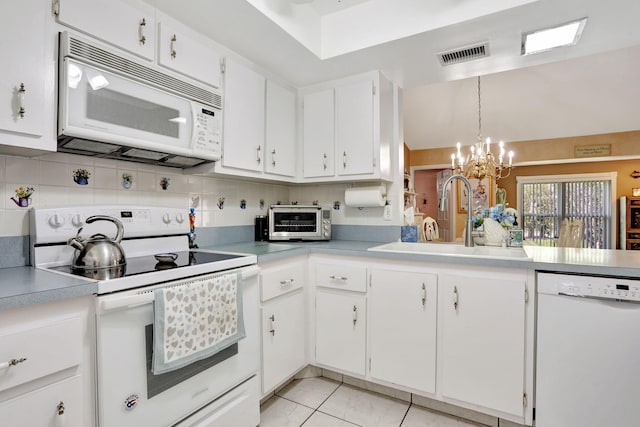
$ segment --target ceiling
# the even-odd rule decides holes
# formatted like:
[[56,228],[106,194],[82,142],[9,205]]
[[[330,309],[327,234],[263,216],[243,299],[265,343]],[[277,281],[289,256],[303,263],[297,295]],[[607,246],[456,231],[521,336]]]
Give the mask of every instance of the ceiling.
[[[620,66],[633,65],[637,71],[640,61],[626,57],[640,54],[634,47],[640,45],[640,2],[636,0],[343,0],[316,0],[309,2],[301,0],[146,0],[151,4],[247,59],[260,69],[298,87],[377,69],[405,89],[405,140],[411,149],[450,145],[459,139],[471,143],[477,130],[477,102],[474,76],[483,75],[483,98],[488,104],[483,110],[483,125],[489,132],[492,121],[506,123],[498,108],[494,121],[491,103],[505,110],[519,104],[529,104],[519,119],[508,124],[513,128],[537,122],[537,135],[506,128],[496,129],[495,137],[507,140],[535,139],[538,135],[561,136],[565,133],[591,131],[590,127],[554,130],[539,132],[547,123],[536,119],[535,114],[551,112],[561,98],[563,104],[571,104],[556,91],[573,84],[566,97],[581,94],[580,101],[570,106],[574,121],[592,122],[595,114],[602,123],[609,123],[607,106],[619,103],[610,96],[599,111],[594,106],[582,116],[578,112],[584,105],[601,103],[596,96],[585,96],[589,89],[605,78],[622,78],[616,73]],[[545,28],[587,16],[588,21],[578,45],[527,56],[520,56],[521,34]],[[437,53],[483,41],[489,42],[489,57],[442,67],[437,58]],[[640,82],[636,74],[629,72],[612,88],[619,92],[623,86],[635,95]],[[443,131],[453,131],[457,127],[469,128],[471,137]],[[508,77],[509,84],[497,90],[497,76]],[[545,86],[544,73],[560,73],[563,77],[546,79],[551,86]],[[626,118],[624,124],[607,126],[619,130],[630,125]],[[596,95],[606,95],[607,85],[597,90]],[[638,103],[621,94],[625,102]],[[640,119],[630,126],[640,129]],[[556,122],[564,113],[551,116]],[[489,101],[498,94],[506,98]],[[616,59],[608,60],[609,51]]]

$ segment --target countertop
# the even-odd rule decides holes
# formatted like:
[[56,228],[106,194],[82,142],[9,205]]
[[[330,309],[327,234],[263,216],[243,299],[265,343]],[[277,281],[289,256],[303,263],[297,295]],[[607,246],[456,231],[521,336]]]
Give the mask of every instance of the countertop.
[[[256,254],[259,264],[288,258],[296,255],[321,254],[362,257],[421,262],[441,262],[513,268],[523,268],[532,270],[636,278],[640,278],[640,251],[605,250],[525,246],[528,258],[516,261],[505,259],[493,259],[444,254],[435,254],[380,252],[375,252],[367,250],[384,242],[340,241],[336,240],[327,242],[298,242],[292,243],[250,242],[216,246],[204,246],[199,249]],[[45,271],[26,266],[0,269],[0,310],[94,294],[97,290],[97,286],[94,282]]]

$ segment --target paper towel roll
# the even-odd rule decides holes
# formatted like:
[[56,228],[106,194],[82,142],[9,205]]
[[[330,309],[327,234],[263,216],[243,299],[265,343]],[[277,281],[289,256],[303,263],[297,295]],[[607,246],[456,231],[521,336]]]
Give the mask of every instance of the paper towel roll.
[[384,195],[386,191],[384,186],[376,186],[372,187],[361,187],[349,188],[345,190],[345,205],[352,207],[380,207],[385,205],[385,197]]

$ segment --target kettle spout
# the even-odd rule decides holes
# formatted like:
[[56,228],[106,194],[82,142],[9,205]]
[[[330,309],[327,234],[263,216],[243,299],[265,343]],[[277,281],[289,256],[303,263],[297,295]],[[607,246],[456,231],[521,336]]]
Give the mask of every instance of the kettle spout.
[[20,206],[20,205],[19,201],[14,198],[15,197],[10,197],[11,200],[14,201],[15,204],[19,206]]
[[68,238],[67,244],[73,247],[78,250],[83,250],[85,246],[81,239],[80,234],[82,230],[82,228],[81,227],[78,231],[76,236],[69,239]]

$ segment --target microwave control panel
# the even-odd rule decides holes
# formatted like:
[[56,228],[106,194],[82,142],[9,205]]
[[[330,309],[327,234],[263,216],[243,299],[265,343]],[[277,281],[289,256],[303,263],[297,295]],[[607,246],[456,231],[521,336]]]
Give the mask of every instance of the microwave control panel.
[[194,121],[193,148],[197,151],[210,153],[221,154],[222,128],[222,111],[205,105],[194,103]]

